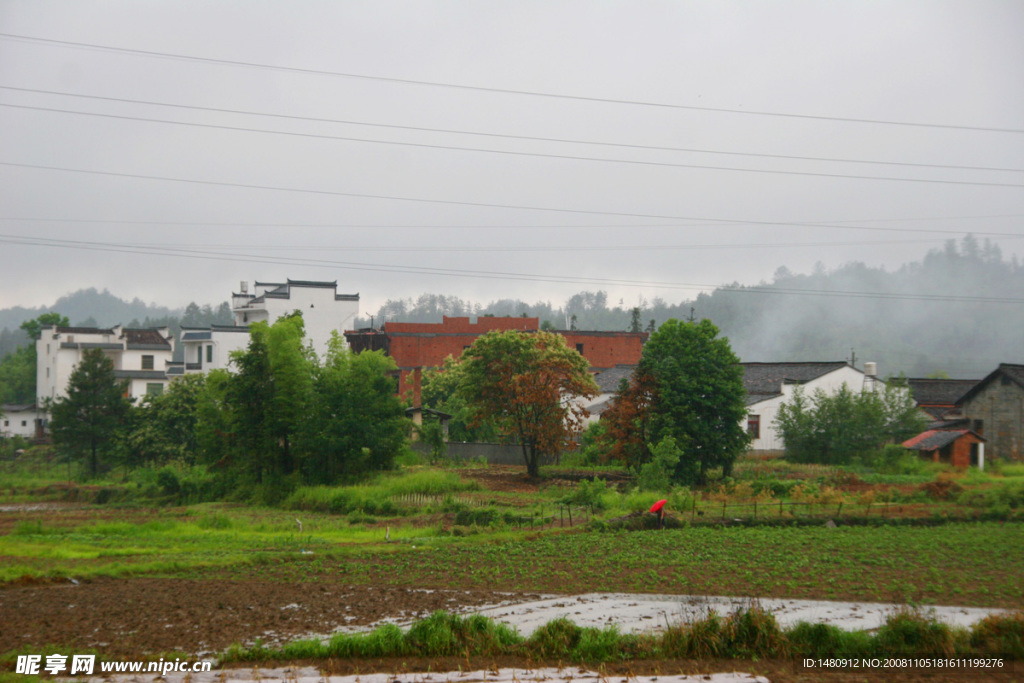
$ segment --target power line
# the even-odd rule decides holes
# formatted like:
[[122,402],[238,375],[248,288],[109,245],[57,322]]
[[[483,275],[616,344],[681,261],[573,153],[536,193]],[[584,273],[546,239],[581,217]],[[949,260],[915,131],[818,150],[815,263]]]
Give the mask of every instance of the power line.
[[[742,223],[749,225],[816,227],[824,228],[869,230],[891,232],[915,232],[930,233],[935,231],[927,229],[870,227],[866,226],[838,226],[825,223],[791,223],[775,221],[737,220],[706,217],[691,217],[661,214],[603,211],[550,207],[408,197],[393,195],[385,195],[263,185],[257,184],[189,179],[141,174],[136,174],[0,161],[0,166],[76,173],[112,177],[173,182],[187,184],[287,192],[319,195],[443,205],[537,211],[571,214],[612,216],[617,217],[692,221],[696,220],[724,224]],[[978,232],[977,234],[999,234]]]
[[[651,145],[645,145],[565,138],[503,134],[497,133],[379,123],[360,121],[291,115],[173,103],[72,93],[68,92],[0,85],[0,89],[40,94],[44,94],[112,102],[158,106],[187,110],[246,115],[307,122],[339,124],[400,130],[474,136],[491,138],[600,146],[629,149],[723,155],[773,159],[846,163],[853,164],[1002,172],[1024,172],[1024,169],[962,165],[886,161],[743,152]],[[102,114],[55,109],[44,110],[100,116],[114,116]],[[25,105],[7,104],[3,106],[32,108]]]
[[[280,228],[316,228],[393,229],[411,228],[422,229],[539,229],[650,228],[677,228],[710,227],[699,223],[674,224],[656,223],[545,223],[459,224],[387,223],[299,223],[293,222],[257,223],[253,222],[181,221],[114,219],[98,219],[50,217],[0,216],[0,220],[19,222],[45,222],[95,224],[222,227]],[[990,219],[1013,219],[1024,218],[1024,214],[982,214],[984,215],[933,216],[902,218],[869,218],[835,221],[789,222],[774,222],[770,224],[800,227],[825,227],[858,229],[860,223],[873,223],[953,221]],[[962,235],[966,233],[1015,237],[1022,237],[1020,233],[980,232],[973,230],[944,230],[922,229],[918,231]],[[728,222],[745,226],[745,221],[736,219]],[[722,221],[710,225],[721,226]]]
[[0,33],[0,38],[79,48],[203,63],[220,64],[230,66],[272,70],[310,75],[327,76],[468,91],[612,104],[743,115],[838,122],[954,130],[1011,133],[1024,133],[1024,129],[927,123],[892,120],[826,116],[675,104],[658,102],[563,94],[538,91],[512,89],[380,76],[276,65],[254,62],[220,59],[172,53],[116,47],[82,42],[67,41],[6,33]]
[[911,182],[918,183],[995,187],[1024,188],[1024,183],[1015,183],[894,177],[772,169],[757,169],[696,164],[588,157],[576,155],[530,152],[397,141],[380,140],[343,136],[270,130],[217,124],[209,124],[103,113],[87,112],[36,106],[0,103],[4,107],[107,118],[241,132],[247,132],[315,139],[324,139],[427,149],[484,153],[512,156],[648,166],[765,174],[881,181]]
[[678,283],[532,274],[510,272],[362,263],[319,259],[272,258],[249,254],[219,255],[201,251],[173,248],[146,250],[130,245],[123,244],[0,235],[0,242],[25,245],[190,258],[208,260],[281,264],[329,266],[342,269],[455,277],[561,283],[592,284],[668,289],[709,289],[742,293],[773,294],[890,300],[1008,304],[1024,304],[1024,298],[983,296],[915,294],[884,292],[867,292],[840,290],[814,290],[780,287],[755,287],[725,286],[702,283]]

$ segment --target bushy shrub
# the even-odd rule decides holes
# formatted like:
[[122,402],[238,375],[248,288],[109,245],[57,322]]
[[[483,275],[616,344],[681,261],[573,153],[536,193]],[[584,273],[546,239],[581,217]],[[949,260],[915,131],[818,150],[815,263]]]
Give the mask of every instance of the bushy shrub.
[[670,485],[678,464],[683,455],[672,436],[666,436],[656,445],[651,448],[652,460],[641,467],[637,480],[639,488],[644,491],[655,491],[668,492]]
[[529,649],[542,658],[555,659],[568,659],[578,646],[582,637],[582,629],[569,619],[562,617],[549,622],[537,629],[528,641]]
[[561,498],[560,502],[564,504],[591,508],[597,512],[607,507],[605,497],[608,492],[606,481],[599,479],[592,480],[581,480],[572,492]]
[[1024,611],[1017,610],[1007,614],[998,614],[989,616],[976,623],[972,629],[970,637],[970,643],[972,651],[980,654],[1008,656],[1018,660],[1024,659]]
[[910,608],[902,608],[887,616],[884,624],[878,629],[875,639],[875,646],[878,651],[893,655],[929,655],[946,656],[953,655],[956,650],[956,642],[953,630],[946,624],[939,622],[932,616],[927,615],[919,610]]
[[787,655],[788,645],[787,639],[778,625],[774,615],[755,603],[745,608],[737,610],[726,619],[722,630],[723,646],[730,656],[747,658],[780,657]]

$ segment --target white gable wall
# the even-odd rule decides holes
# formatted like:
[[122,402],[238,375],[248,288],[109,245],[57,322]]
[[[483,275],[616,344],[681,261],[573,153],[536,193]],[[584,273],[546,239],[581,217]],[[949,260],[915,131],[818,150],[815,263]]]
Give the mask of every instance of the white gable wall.
[[186,373],[207,372],[214,369],[230,369],[231,354],[235,351],[245,350],[248,346],[250,336],[247,329],[215,329],[209,330],[209,339],[190,340],[186,338],[190,331],[186,329],[182,336],[182,344]]
[[297,310],[302,313],[307,338],[312,344],[315,352],[321,359],[326,355],[332,332],[336,331],[341,335],[359,313],[359,300],[353,297],[337,298],[335,285],[311,284],[291,282],[287,284],[288,297],[270,294],[278,285],[256,284],[256,298],[263,296],[262,301],[254,302],[250,299],[240,306],[234,309],[236,325],[248,325],[259,320],[272,323],[281,317],[292,313]]
[[36,423],[43,415],[34,407],[21,410],[16,410],[9,406],[1,410],[3,414],[0,418],[0,438],[9,438],[13,436],[18,436],[26,438],[34,438],[36,434]]
[[[798,387],[802,390],[805,396],[810,398],[819,389],[830,395],[837,393],[845,383],[853,392],[858,393],[864,389],[866,377],[862,371],[850,366],[845,366],[802,384],[784,384],[781,388],[782,394],[747,406],[748,416],[757,415],[760,419],[760,437],[751,442],[749,449],[772,451],[785,449],[784,442],[774,423],[780,406],[791,401],[793,394]],[[742,425],[746,428],[747,424]]]

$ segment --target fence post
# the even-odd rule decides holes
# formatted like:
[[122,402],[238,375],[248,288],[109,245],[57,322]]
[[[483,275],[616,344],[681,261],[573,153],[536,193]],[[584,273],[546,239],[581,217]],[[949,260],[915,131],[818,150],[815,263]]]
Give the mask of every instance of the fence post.
[[843,504],[844,503],[840,502],[837,509],[837,517],[840,517]]
[[756,519],[757,513],[757,501],[755,500],[753,504],[753,518]]

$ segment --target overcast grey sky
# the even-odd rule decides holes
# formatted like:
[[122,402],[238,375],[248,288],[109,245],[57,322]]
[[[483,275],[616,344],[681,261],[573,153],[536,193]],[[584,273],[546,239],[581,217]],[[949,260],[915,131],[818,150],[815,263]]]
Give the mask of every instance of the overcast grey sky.
[[995,239],[1007,254],[1024,255],[1024,6],[1019,0],[804,2],[251,2],[0,1],[0,307],[45,305],[68,292],[89,286],[170,306],[224,301],[241,280],[337,279],[340,291],[362,293],[362,311],[373,311],[385,300],[435,291],[480,301],[509,297],[560,302],[581,289],[606,289],[613,304],[658,296],[676,302],[717,284],[767,281],[781,264],[799,273],[856,260],[892,268],[968,231]]

